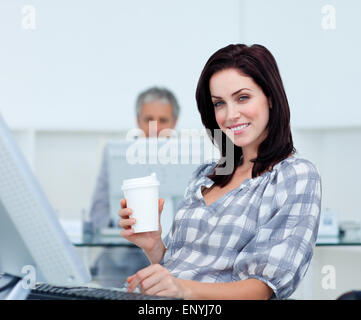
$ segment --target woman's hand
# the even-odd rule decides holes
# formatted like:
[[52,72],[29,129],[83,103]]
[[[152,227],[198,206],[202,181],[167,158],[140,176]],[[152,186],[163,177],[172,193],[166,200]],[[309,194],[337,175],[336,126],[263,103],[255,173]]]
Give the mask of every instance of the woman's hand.
[[134,229],[131,227],[136,223],[135,219],[130,217],[133,212],[132,208],[127,208],[126,198],[123,198],[120,203],[121,207],[118,213],[119,217],[120,215],[119,227],[124,228],[120,233],[121,236],[133,243],[145,251],[150,251],[162,242],[161,236],[162,232],[160,221],[160,216],[163,209],[164,203],[164,199],[159,199],[158,207],[159,209],[159,226],[158,231],[134,233]]
[[157,264],[153,264],[139,271],[135,274],[127,278],[128,286],[128,291],[132,292],[139,284],[141,293],[151,295],[163,296],[179,298],[186,299],[189,294],[189,290],[182,284],[182,280],[178,279],[171,275],[169,271],[161,265]]

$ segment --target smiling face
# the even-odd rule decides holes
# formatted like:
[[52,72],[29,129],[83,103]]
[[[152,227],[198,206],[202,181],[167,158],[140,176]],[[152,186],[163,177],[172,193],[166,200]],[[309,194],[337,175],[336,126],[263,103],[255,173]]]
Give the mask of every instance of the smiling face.
[[252,78],[244,75],[238,69],[226,69],[215,73],[210,79],[209,85],[212,100],[214,107],[216,121],[219,127],[232,141],[237,146],[242,147],[243,153],[250,151],[252,153],[257,153],[259,144],[267,137],[267,126],[269,118],[269,103],[261,88],[254,82]]

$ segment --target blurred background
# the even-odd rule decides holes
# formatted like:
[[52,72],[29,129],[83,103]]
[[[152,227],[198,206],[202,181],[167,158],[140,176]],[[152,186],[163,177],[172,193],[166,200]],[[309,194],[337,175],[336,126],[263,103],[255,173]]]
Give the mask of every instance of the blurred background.
[[[361,106],[359,94],[361,90],[361,45],[359,38],[361,27],[361,2],[357,0],[229,0],[225,1],[205,0],[192,1],[140,0],[133,1],[65,0],[39,1],[1,0],[0,8],[0,111],[7,122],[56,212],[61,218],[80,219],[82,212],[89,210],[90,203],[101,161],[104,146],[109,139],[124,138],[128,130],[136,127],[134,105],[137,94],[148,87],[155,85],[167,87],[175,93],[181,108],[177,129],[202,129],[195,101],[195,90],[200,73],[209,56],[217,50],[231,43],[262,44],[272,52],[278,63],[290,104],[292,130],[298,155],[314,162],[320,171],[323,184],[322,208],[332,211],[339,224],[358,225],[361,220],[360,192],[361,134]],[[295,294],[295,298],[318,299],[333,299],[349,289],[361,289],[361,252],[359,246],[319,246],[305,280]],[[324,286],[327,270],[326,266],[334,266],[336,273],[336,286]]]

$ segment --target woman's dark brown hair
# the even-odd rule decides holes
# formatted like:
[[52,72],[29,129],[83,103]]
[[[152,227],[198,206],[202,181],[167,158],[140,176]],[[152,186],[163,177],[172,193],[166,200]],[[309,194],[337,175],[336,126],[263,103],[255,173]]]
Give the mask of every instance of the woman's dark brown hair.
[[[270,103],[269,117],[269,121],[267,126],[268,134],[264,141],[260,144],[258,151],[257,158],[251,160],[254,164],[252,171],[252,178],[256,177],[264,172],[273,168],[273,166],[295,152],[290,127],[290,112],[287,98],[277,64],[272,54],[263,46],[257,44],[250,46],[242,44],[229,45],[219,50],[212,55],[207,62],[201,74],[196,91],[196,100],[203,124],[207,130],[213,143],[221,149],[221,160],[217,165],[215,169],[225,167],[230,159],[227,160],[226,146],[228,138],[222,131],[221,138],[217,138],[215,134],[215,129],[220,130],[215,117],[214,106],[212,102],[209,86],[209,82],[212,75],[219,71],[232,68],[239,70],[243,74],[252,78],[255,83],[260,87]],[[237,167],[242,164],[243,160],[242,153],[242,148],[232,144],[234,148],[233,156],[234,166],[233,173],[226,175],[216,174],[216,170],[208,177],[214,181],[215,185],[224,186],[230,181]]]

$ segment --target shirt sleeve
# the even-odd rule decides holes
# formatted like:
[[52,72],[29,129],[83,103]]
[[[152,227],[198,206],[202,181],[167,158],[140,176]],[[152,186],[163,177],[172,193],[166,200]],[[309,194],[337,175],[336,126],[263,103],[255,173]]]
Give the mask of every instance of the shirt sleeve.
[[234,278],[243,280],[253,278],[263,281],[274,291],[272,298],[284,299],[290,296],[296,289],[300,281],[304,276],[310,264],[317,236],[321,206],[321,180],[317,169],[309,162],[305,161],[295,165],[291,165],[277,174],[274,186],[274,195],[268,199],[269,206],[264,214],[260,214],[258,228],[254,236],[237,256],[234,265]]
[[193,193],[195,186],[198,182],[201,177],[210,174],[211,171],[214,167],[216,163],[212,160],[210,160],[205,162],[199,166],[194,170],[186,188],[184,194],[184,199],[185,199]]
[[96,184],[91,203],[90,210],[90,218],[93,223],[95,228],[100,228],[109,226],[110,218],[109,193],[108,180],[108,166],[106,158],[106,150],[104,150],[103,155],[100,172],[99,173]]

